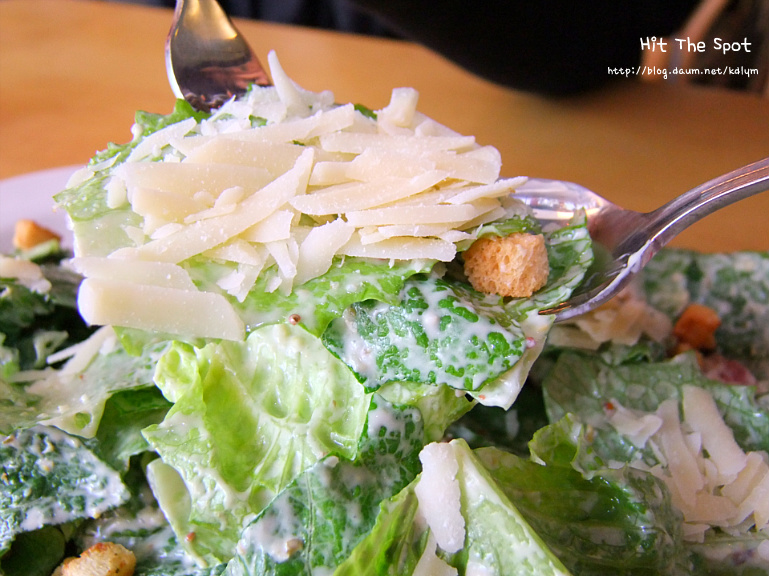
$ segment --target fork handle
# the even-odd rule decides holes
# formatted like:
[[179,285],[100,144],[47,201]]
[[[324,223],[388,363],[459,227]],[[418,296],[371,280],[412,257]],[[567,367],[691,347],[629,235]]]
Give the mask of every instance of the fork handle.
[[769,190],[769,158],[765,158],[735,170],[698,186],[646,215],[648,225],[653,232],[644,252],[644,261],[650,260],[664,245],[690,225],[710,214],[726,206],[759,193]]

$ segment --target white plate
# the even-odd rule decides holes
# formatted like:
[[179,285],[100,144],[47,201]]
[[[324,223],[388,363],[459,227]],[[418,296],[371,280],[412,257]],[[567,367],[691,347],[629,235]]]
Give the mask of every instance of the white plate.
[[12,240],[16,222],[21,219],[30,219],[62,236],[62,244],[71,249],[71,235],[68,229],[66,216],[63,210],[54,211],[53,195],[64,189],[69,177],[81,166],[65,166],[16,176],[0,181],[0,253],[10,253],[13,249]]

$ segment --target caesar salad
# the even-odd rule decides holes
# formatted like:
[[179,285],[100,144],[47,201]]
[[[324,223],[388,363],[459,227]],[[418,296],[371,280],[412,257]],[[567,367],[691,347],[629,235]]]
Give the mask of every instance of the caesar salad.
[[4,436],[0,482],[0,568],[7,574],[76,576],[95,566],[107,573],[177,576],[283,574],[769,574],[769,395],[769,256],[765,254],[703,255],[669,249],[656,257],[638,283],[602,309],[560,325],[537,312],[565,300],[587,272],[593,256],[583,217],[562,228],[542,227],[514,196],[526,178],[501,178],[499,153],[422,115],[415,90],[397,88],[383,110],[336,103],[331,93],[305,91],[287,76],[273,53],[268,57],[275,87],[259,87],[205,115],[180,100],[170,115],[137,113],[133,141],[101,151],[55,199],[72,221],[74,255],[53,237],[0,258],[0,431]]

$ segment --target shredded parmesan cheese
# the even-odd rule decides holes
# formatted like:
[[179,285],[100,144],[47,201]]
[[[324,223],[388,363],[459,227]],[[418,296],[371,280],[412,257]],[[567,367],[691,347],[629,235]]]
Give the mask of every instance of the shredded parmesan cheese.
[[438,546],[445,551],[451,553],[457,552],[464,546],[465,532],[465,523],[461,511],[461,495],[457,475],[459,467],[453,448],[448,443],[431,443],[424,447],[420,454],[422,465],[422,474],[415,488],[419,504],[419,511],[430,528]]
[[[684,515],[684,539],[691,541],[702,541],[706,532],[715,527],[730,533],[744,533],[751,530],[762,531],[769,535],[769,455],[765,452],[744,452],[735,441],[731,428],[725,423],[711,394],[705,389],[694,386],[684,386],[681,404],[682,417],[679,416],[679,402],[675,399],[664,400],[655,414],[636,414],[624,408],[613,400],[609,402],[611,409],[607,415],[609,423],[620,433],[626,436],[638,447],[651,446],[662,461],[648,471],[664,481],[671,492],[673,503]],[[642,462],[633,462],[632,465],[643,468]]]
[[638,292],[635,286],[631,285],[616,296],[595,310],[554,326],[548,338],[552,345],[597,350],[604,341],[627,345],[635,345],[644,334],[656,342],[662,342],[671,335],[673,326],[668,317],[648,304]]
[[[264,270],[275,268],[279,274],[268,282],[268,290],[288,291],[327,272],[336,257],[356,256],[394,260],[429,259],[448,262],[456,256],[456,243],[472,240],[474,227],[509,215],[505,199],[525,178],[500,179],[501,157],[495,147],[478,145],[473,137],[458,134],[417,111],[418,93],[410,88],[394,88],[388,105],[371,118],[357,111],[352,104],[336,105],[332,94],[304,91],[285,74],[274,52],[268,56],[274,87],[257,88],[246,97],[228,102],[200,123],[192,119],[168,126],[143,139],[122,164],[114,167],[105,185],[109,207],[132,210],[142,223],[125,231],[128,244],[104,256],[101,246],[82,244],[77,247],[78,264],[86,279],[80,302],[88,321],[203,336],[215,334],[223,338],[241,338],[243,330],[234,319],[234,312],[221,293],[204,293],[184,276],[185,263],[199,255],[231,267],[233,271],[218,280],[215,287],[242,301]],[[180,321],[172,311],[180,304],[206,308],[205,321]],[[106,282],[112,273],[126,284],[110,295]]]

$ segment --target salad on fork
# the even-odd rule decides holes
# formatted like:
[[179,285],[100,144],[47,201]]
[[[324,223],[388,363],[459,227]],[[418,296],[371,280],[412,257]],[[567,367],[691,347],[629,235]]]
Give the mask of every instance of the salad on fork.
[[668,249],[657,256],[635,285],[600,309],[553,327],[553,317],[537,313],[564,301],[585,276],[593,256],[584,214],[563,226],[542,225],[514,194],[527,187],[527,178],[500,178],[500,153],[419,113],[417,92],[398,87],[383,110],[336,103],[332,93],[306,91],[286,75],[274,53],[268,57],[273,86],[258,87],[210,112],[199,112],[180,99],[171,115],[137,113],[133,141],[101,151],[54,199],[70,219],[75,254],[64,254],[54,238],[0,259],[0,430],[4,435],[0,481],[0,567],[8,575],[110,573],[146,575],[367,574],[613,574],[769,573],[769,411],[766,383],[769,376],[769,259],[766,254],[703,255]]

